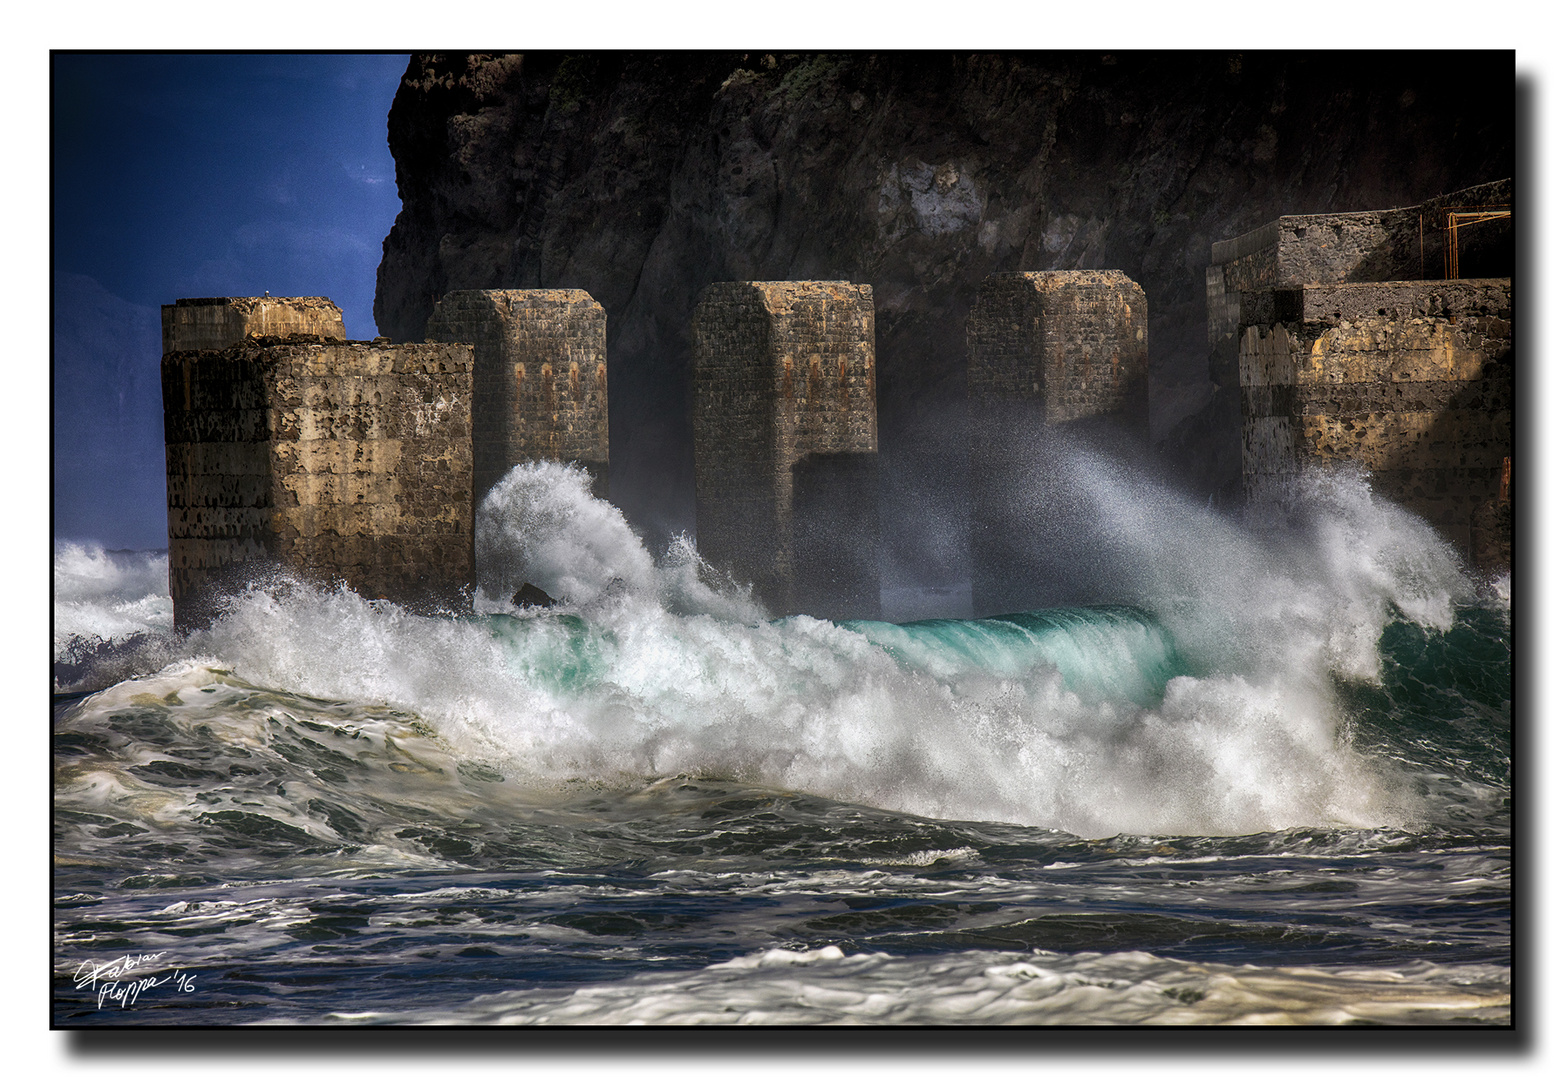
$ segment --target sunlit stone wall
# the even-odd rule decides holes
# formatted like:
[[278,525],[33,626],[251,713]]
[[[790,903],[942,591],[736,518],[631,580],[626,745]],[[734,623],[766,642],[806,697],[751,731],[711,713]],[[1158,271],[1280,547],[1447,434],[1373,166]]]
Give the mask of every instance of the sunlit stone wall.
[[427,336],[430,341],[471,343],[474,347],[473,400],[473,439],[475,502],[480,503],[492,486],[516,464],[536,460],[577,461],[592,475],[594,494],[607,498],[609,450],[606,320],[603,308],[586,291],[571,289],[543,290],[463,290],[442,297],[428,323]]
[[168,351],[162,361],[167,469],[170,581],[177,626],[193,626],[209,620],[226,595],[275,567],[326,585],[340,580],[367,598],[387,598],[422,609],[460,606],[473,579],[472,442],[471,438],[472,352],[470,345],[307,341],[296,335],[284,344],[271,337],[252,338],[224,348]]

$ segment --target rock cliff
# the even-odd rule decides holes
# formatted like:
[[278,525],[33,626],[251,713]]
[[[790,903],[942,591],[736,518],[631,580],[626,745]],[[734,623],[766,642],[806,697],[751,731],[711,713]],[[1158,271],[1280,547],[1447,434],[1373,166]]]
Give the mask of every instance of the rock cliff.
[[715,280],[844,279],[874,286],[884,506],[888,519],[919,517],[919,530],[890,530],[889,576],[959,576],[964,538],[964,322],[980,281],[993,271],[1120,268],[1145,290],[1149,313],[1152,430],[1202,489],[1227,449],[1202,420],[1210,401],[1203,282],[1211,245],[1285,214],[1407,206],[1443,192],[1513,174],[1516,84],[1511,53],[915,54],[636,53],[414,56],[387,121],[403,208],[384,246],[374,313],[383,335],[420,341],[435,300],[450,289],[584,288],[607,309],[613,496],[634,521],[655,534],[693,525],[689,324],[699,290]]

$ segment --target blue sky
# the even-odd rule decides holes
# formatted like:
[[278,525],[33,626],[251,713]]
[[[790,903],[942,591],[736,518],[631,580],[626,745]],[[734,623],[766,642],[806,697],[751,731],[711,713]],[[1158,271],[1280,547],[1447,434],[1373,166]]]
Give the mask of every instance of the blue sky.
[[181,297],[219,295],[327,295],[342,306],[350,338],[374,337],[372,304],[381,244],[400,208],[386,136],[386,116],[408,58],[405,54],[329,55],[59,54],[51,60],[54,269],[93,277],[107,291],[132,303],[155,308]]
[[400,208],[385,119],[408,60],[406,54],[55,54],[50,62],[51,246],[53,276],[53,533],[56,539],[94,541],[109,547],[165,547],[166,525],[159,369],[158,309],[180,298],[219,295],[325,295],[341,306],[349,338],[374,338],[373,302],[381,245]]

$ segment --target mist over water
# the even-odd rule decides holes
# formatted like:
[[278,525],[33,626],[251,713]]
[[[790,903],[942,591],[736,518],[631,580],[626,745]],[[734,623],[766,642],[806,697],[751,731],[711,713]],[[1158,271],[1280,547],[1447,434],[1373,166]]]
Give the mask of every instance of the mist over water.
[[100,688],[118,680],[153,671],[182,653],[173,634],[173,606],[169,593],[166,551],[107,551],[98,545],[57,541],[53,546],[52,625],[53,682],[56,692]]
[[71,636],[115,639],[146,631],[168,631],[172,629],[172,604],[168,592],[168,571],[165,551],[106,551],[99,546],[68,542],[56,542],[53,551],[53,636],[57,652]]
[[[1293,521],[1236,523],[1085,452],[1067,460],[1103,537],[1095,578],[1116,583],[1115,605],[1001,620],[834,624],[804,616],[770,620],[745,589],[707,566],[685,536],[654,559],[615,508],[591,496],[584,471],[548,462],[517,467],[486,498],[477,517],[480,587],[473,617],[419,618],[390,604],[296,582],[246,591],[211,629],[190,635],[179,651],[255,685],[413,712],[460,753],[479,755],[544,791],[583,781],[627,790],[661,775],[708,775],[933,817],[1014,822],[1096,837],[1118,833],[1216,835],[1328,826],[1375,827],[1410,823],[1433,815],[1397,766],[1352,744],[1338,687],[1380,680],[1379,639],[1393,620],[1441,633],[1476,595],[1453,552],[1421,521],[1373,497],[1361,477],[1312,475],[1297,493]],[[104,625],[146,581],[105,557],[70,550],[61,565],[102,567]],[[560,600],[555,608],[516,610],[509,594],[525,580]]]

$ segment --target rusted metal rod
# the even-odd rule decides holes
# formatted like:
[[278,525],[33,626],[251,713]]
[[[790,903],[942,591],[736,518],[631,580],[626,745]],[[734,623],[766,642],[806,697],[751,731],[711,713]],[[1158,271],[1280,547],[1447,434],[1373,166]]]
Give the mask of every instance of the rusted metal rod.
[[[1454,279],[1460,277],[1459,268],[1457,230],[1462,227],[1483,222],[1511,218],[1512,212],[1508,209],[1472,209],[1474,210],[1448,211],[1446,217],[1445,261],[1446,279]],[[1422,244],[1422,228],[1420,238]]]

